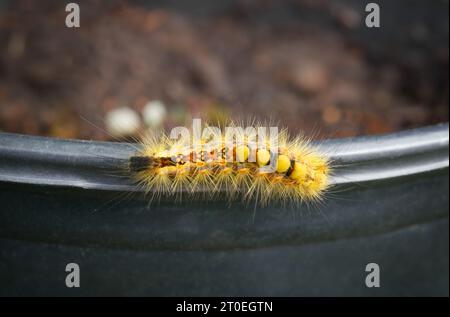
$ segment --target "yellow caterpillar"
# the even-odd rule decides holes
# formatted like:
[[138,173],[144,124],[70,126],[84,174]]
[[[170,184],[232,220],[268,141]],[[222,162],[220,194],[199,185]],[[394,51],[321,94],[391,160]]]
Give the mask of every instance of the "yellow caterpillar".
[[207,127],[198,139],[193,141],[189,138],[170,138],[166,135],[159,137],[147,137],[143,139],[141,150],[129,159],[128,168],[134,181],[147,192],[159,196],[203,195],[205,197],[224,194],[233,199],[255,200],[263,206],[272,201],[279,201],[287,203],[294,203],[321,200],[329,185],[330,163],[327,157],[316,149],[307,141],[300,137],[290,139],[286,130],[282,130],[274,139],[268,137],[260,127],[249,127],[239,130],[235,124],[231,124],[233,133],[222,133],[219,128]]

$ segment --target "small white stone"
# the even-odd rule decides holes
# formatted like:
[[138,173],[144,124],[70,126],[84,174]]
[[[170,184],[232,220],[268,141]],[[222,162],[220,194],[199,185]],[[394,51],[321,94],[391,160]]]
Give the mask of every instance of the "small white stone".
[[150,127],[157,127],[161,125],[164,121],[167,115],[167,111],[165,106],[162,102],[158,100],[154,100],[147,103],[144,107],[142,113],[145,124]]
[[140,118],[137,112],[132,109],[128,107],[121,107],[108,112],[106,115],[105,122],[106,128],[108,132],[116,136],[129,136],[135,134],[139,130],[140,124]]

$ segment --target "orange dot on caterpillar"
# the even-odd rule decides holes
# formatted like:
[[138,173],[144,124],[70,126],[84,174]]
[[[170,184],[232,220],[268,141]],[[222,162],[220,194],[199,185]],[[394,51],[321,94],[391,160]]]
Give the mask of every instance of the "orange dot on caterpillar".
[[268,164],[270,160],[270,153],[268,150],[264,149],[259,149],[257,152],[257,162],[259,167],[264,166]]

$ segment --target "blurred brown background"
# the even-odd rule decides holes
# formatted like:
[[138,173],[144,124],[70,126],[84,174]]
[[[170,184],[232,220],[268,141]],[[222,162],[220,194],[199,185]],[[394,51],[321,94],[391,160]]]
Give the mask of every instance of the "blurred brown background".
[[182,124],[190,118],[199,116],[206,120],[223,120],[228,117],[270,119],[290,128],[292,132],[303,131],[322,137],[336,137],[387,132],[422,126],[448,120],[448,26],[448,1],[405,0],[401,1],[375,1],[381,6],[381,29],[369,29],[364,25],[366,1],[261,0],[185,1],[77,1],[81,9],[81,28],[71,29],[65,27],[65,6],[69,1],[28,0],[14,1],[0,0],[0,131],[85,139],[111,139],[103,130],[107,114],[117,108],[128,107],[140,115],[148,101],[160,100],[167,111],[161,127],[167,128]]

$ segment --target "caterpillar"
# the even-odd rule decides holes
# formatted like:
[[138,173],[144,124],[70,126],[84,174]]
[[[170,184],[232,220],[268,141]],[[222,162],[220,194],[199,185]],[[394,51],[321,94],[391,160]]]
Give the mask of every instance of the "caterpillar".
[[230,199],[254,200],[261,205],[266,205],[272,201],[280,201],[284,203],[298,203],[322,200],[325,192],[330,185],[331,164],[328,158],[303,137],[290,138],[286,128],[280,131],[275,127],[269,127],[272,134],[268,135],[266,127],[256,125],[240,129],[236,123],[230,123],[224,134],[220,128],[208,126],[200,134],[194,127],[200,123],[194,119],[193,130],[194,138],[190,137],[190,131],[186,128],[181,128],[173,133],[147,136],[142,139],[140,150],[129,158],[127,168],[134,182],[146,192],[158,197],[163,196],[175,196],[179,200],[184,195],[193,196],[200,195],[205,198],[212,198],[218,195],[225,195]]

